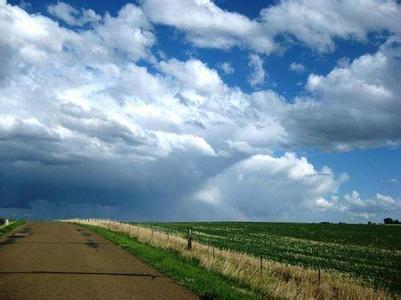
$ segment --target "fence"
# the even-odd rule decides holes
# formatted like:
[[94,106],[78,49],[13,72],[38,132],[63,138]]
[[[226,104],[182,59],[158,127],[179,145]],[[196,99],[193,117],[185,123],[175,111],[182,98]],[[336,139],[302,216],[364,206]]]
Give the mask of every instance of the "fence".
[[196,259],[202,267],[222,274],[237,281],[264,296],[284,298],[312,298],[383,299],[388,297],[383,291],[376,291],[368,287],[363,287],[353,280],[334,273],[330,273],[323,270],[318,270],[289,265],[268,260],[262,256],[256,257],[246,254],[217,248],[213,245],[198,243],[194,237],[192,232],[188,232],[187,239],[178,236],[142,226],[116,222],[108,220],[86,219],[75,219],[66,221],[97,226],[125,234],[136,239],[140,242],[156,247],[168,250],[173,250],[185,259]]

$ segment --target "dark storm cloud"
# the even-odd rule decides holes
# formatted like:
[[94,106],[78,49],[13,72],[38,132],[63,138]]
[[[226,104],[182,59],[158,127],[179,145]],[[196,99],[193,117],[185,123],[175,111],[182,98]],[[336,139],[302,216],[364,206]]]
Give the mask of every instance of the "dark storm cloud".
[[[157,1],[143,1],[149,16],[138,6],[131,4],[124,6],[116,16],[96,16],[89,11],[56,4],[48,8],[51,14],[73,26],[74,30],[39,14],[31,15],[22,9],[0,0],[0,213],[17,213],[32,217],[61,217],[90,216],[135,219],[261,219],[265,217],[291,221],[295,214],[309,220],[321,213],[340,212],[343,207],[351,214],[371,213],[384,205],[397,207],[398,200],[381,195],[372,200],[346,196],[342,207],[334,198],[341,183],[348,178],[346,174],[337,175],[327,167],[315,167],[305,158],[294,153],[272,154],[305,145],[341,150],[397,144],[401,138],[400,121],[400,51],[397,38],[392,36],[376,53],[363,55],[349,65],[335,68],[327,75],[310,74],[306,87],[308,97],[298,97],[293,104],[271,89],[248,93],[226,84],[217,71],[198,59],[191,57],[186,60],[166,58],[159,61],[152,53],[152,49],[158,46],[152,21],[164,23],[163,11],[148,11]],[[260,78],[264,79],[263,62],[275,46],[271,35],[256,40],[264,25],[239,15],[216,9],[216,15],[200,3],[181,2],[191,9],[188,14],[199,11],[207,18],[192,28],[194,19],[179,20],[188,39],[196,45],[227,48],[241,46],[259,53],[249,55],[257,60]],[[355,34],[354,27],[325,32],[318,28],[320,24],[312,24],[308,36],[303,35],[298,38],[313,49],[330,50],[335,36],[347,38]],[[384,9],[378,12],[389,18],[373,28],[360,23],[358,34],[385,27],[394,32],[393,16]],[[292,6],[280,5],[277,10],[264,11],[263,18],[293,10]],[[235,26],[221,26],[214,21],[220,17],[241,21]],[[317,32],[323,37],[323,45],[310,37]],[[297,34],[296,27],[278,30]],[[298,19],[297,24],[303,28],[304,19]],[[274,26],[285,26],[275,19]],[[322,6],[322,12],[331,11]]]

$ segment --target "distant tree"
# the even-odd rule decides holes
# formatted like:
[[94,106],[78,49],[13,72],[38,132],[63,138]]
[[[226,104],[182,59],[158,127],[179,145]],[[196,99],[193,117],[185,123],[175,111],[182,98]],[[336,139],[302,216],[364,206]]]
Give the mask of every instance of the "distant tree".
[[393,224],[393,222],[394,222],[392,218],[386,217],[388,218],[386,218],[382,221],[384,221],[384,224]]
[[367,224],[372,225],[372,222],[370,221],[367,222],[369,223]]
[[5,218],[1,217],[0,218],[0,226],[5,224]]
[[394,219],[388,217],[384,219],[384,224],[401,224],[401,223],[398,219],[392,220]]

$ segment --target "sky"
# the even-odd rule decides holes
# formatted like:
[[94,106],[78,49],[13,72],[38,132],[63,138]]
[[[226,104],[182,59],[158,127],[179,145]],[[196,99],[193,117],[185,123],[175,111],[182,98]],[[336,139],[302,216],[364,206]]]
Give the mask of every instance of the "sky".
[[401,5],[398,1],[363,0],[345,1],[298,0],[274,1],[142,0],[133,2],[97,0],[75,1],[0,1],[0,215],[34,219],[52,219],[76,217],[95,217],[144,221],[220,220],[311,222],[381,222],[384,217],[401,218]]

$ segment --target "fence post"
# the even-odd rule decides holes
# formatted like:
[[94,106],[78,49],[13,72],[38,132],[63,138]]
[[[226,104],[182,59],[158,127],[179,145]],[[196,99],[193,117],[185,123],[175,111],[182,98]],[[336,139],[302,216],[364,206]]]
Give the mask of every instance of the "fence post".
[[317,251],[318,267],[318,284],[320,287],[321,279],[321,272],[319,254],[319,246],[317,247]]
[[214,245],[212,245],[213,259],[215,258],[215,249]]
[[190,250],[192,249],[192,231],[190,227],[188,227],[188,238],[187,249]]
[[260,270],[261,274],[263,270],[263,257],[261,253],[260,255]]

